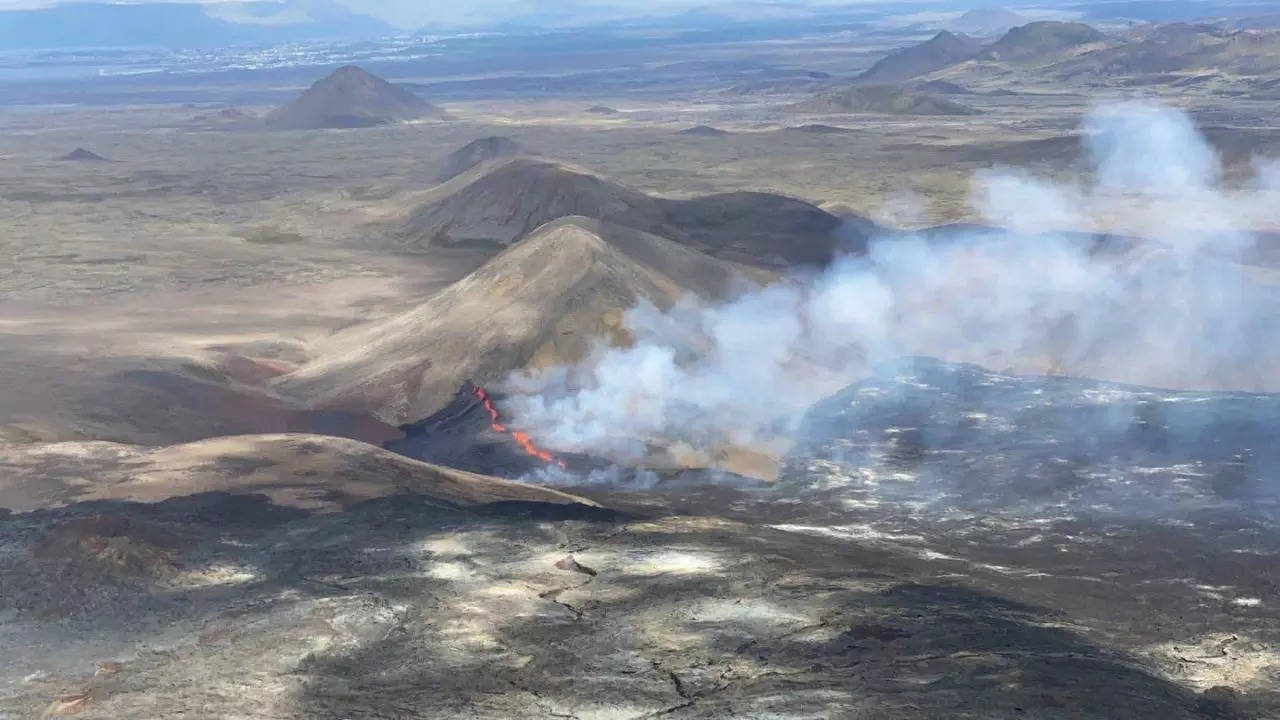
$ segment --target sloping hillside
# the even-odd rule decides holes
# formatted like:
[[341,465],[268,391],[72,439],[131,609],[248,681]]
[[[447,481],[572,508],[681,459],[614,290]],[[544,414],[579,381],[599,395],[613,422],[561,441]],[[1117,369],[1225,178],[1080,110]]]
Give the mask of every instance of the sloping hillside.
[[747,284],[749,276],[735,266],[660,237],[582,217],[554,220],[498,255],[476,271],[407,313],[340,332],[313,348],[317,360],[278,380],[276,386],[281,392],[317,407],[367,408],[394,425],[425,417],[448,401],[465,381],[472,379],[481,384],[502,380],[514,369],[573,361],[584,357],[595,340],[616,343],[626,341],[622,313],[642,300],[666,308],[688,293],[706,298],[722,297]]
[[491,160],[535,154],[528,151],[519,143],[509,138],[501,136],[492,136],[478,139],[455,151],[446,157],[437,176],[438,182],[445,182],[466,172],[475,167]]
[[1108,38],[1105,34],[1087,24],[1049,21],[1040,21],[1013,28],[978,55],[978,59],[1014,63],[1029,63],[1060,58],[1066,54],[1079,51],[1093,44],[1105,42]]
[[0,478],[0,508],[21,512],[89,501],[155,502],[206,493],[266,496],[279,505],[308,510],[330,511],[380,497],[413,494],[465,507],[507,501],[566,503],[592,503],[557,491],[418,462],[358,441],[319,435],[283,434],[221,437],[188,444],[151,448],[104,442],[76,442],[14,445],[0,444],[0,463],[6,470]]
[[971,58],[983,48],[983,44],[978,40],[944,30],[922,44],[907,48],[883,58],[856,79],[868,83],[897,83],[934,72]]

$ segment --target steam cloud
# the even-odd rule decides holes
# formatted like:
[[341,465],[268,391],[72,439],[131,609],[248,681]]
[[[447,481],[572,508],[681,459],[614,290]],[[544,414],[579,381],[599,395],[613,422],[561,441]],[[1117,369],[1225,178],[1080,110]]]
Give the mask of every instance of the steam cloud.
[[1256,184],[1258,188],[1265,191],[1280,192],[1280,158],[1263,158],[1259,157],[1254,160],[1256,175]]
[[[1223,189],[1218,157],[1184,113],[1144,102],[1099,107],[1085,119],[1085,145],[1095,171],[1089,186],[1063,186],[1008,169],[976,175],[972,206],[998,228],[957,233],[893,235],[876,240],[866,256],[843,258],[819,274],[787,279],[723,305],[706,306],[690,298],[667,312],[643,303],[625,316],[634,344],[620,348],[598,347],[584,362],[510,377],[508,406],[523,427],[537,428],[539,440],[558,450],[587,451],[627,462],[641,458],[649,439],[707,450],[726,444],[753,443],[789,430],[805,407],[866,375],[877,364],[908,355],[925,355],[1029,373],[1059,373],[1165,387],[1273,389],[1280,339],[1275,291],[1261,268],[1248,265],[1256,240],[1244,227],[1274,219],[1256,193]],[[1124,237],[1062,231],[1066,228],[1093,229],[1093,220],[1126,228]],[[1258,185],[1277,182],[1263,170]]]

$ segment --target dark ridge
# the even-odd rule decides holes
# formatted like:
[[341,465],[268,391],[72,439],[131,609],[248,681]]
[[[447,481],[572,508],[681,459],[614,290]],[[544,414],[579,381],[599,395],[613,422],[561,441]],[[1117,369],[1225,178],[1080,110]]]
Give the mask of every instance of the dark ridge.
[[418,247],[506,247],[547,223],[568,216],[582,216],[654,234],[720,258],[772,267],[802,264],[824,265],[840,250],[862,250],[867,238],[837,237],[843,220],[807,202],[775,194],[750,192],[725,193],[678,200],[650,196],[573,168],[542,159],[515,158],[494,168],[451,193],[416,208],[397,233],[402,243]]
[[109,160],[91,151],[81,147],[78,147],[70,152],[57,158],[61,161],[86,162],[110,162]]
[[849,134],[857,132],[856,130],[849,128],[834,126],[823,124],[808,124],[804,125],[782,128],[787,132],[793,132],[822,135],[845,134]]
[[677,134],[681,135],[694,136],[717,137],[732,135],[730,132],[706,125],[698,125],[693,127],[678,131]]

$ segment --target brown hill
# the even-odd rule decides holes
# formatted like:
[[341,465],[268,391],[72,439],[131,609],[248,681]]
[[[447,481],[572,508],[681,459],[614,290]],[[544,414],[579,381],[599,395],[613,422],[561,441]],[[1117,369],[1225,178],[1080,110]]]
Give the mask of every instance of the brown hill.
[[281,129],[359,128],[420,119],[443,119],[448,116],[444,111],[419,97],[407,89],[394,85],[355,66],[345,66],[314,84],[294,101],[268,114],[264,121],[270,126]]
[[445,182],[466,172],[477,166],[494,159],[536,154],[528,151],[516,141],[502,136],[491,136],[478,139],[455,151],[446,158],[437,177],[439,182]]
[[1060,58],[1066,54],[1083,49],[1092,44],[1104,42],[1108,39],[1106,35],[1087,24],[1050,21],[1040,21],[1013,28],[978,55],[978,59],[1016,63],[1034,62]]
[[0,462],[7,470],[0,478],[0,507],[21,512],[79,502],[108,500],[152,502],[204,493],[228,493],[234,495],[266,495],[276,504],[312,510],[332,510],[380,497],[414,494],[465,507],[505,501],[595,504],[565,493],[415,461],[370,445],[346,439],[311,435],[247,435],[211,439],[189,444],[152,448],[104,442],[76,442],[27,445],[0,445]]
[[836,235],[843,220],[806,202],[772,194],[740,192],[677,200],[653,197],[562,164],[540,159],[518,158],[486,164],[454,179],[432,192],[430,199],[414,211],[396,233],[404,244],[419,248],[460,246],[503,247],[556,218],[580,215],[656,234],[725,259],[767,266],[828,262],[843,242],[853,242],[855,251],[868,238],[857,234],[842,239]]
[[944,30],[926,42],[894,53],[880,60],[869,69],[857,77],[858,81],[875,84],[900,82],[937,71],[974,57],[984,47],[980,41]]
[[545,223],[560,217],[583,215],[633,227],[650,228],[661,223],[660,203],[656,199],[550,160],[517,158],[508,161],[488,164],[455,179],[441,190],[443,196],[429,201],[414,211],[398,233],[407,243],[421,247],[481,245],[506,246]]
[[666,308],[688,293],[707,298],[726,296],[751,276],[737,267],[654,235],[582,217],[570,217],[548,223],[417,308],[391,318],[340,332],[313,348],[316,360],[277,380],[280,392],[316,406],[366,409],[395,424],[423,418],[446,403],[468,378],[482,384],[503,380],[514,369],[572,361],[585,356],[595,339],[623,342],[622,313],[641,299]]
[[858,85],[821,94],[809,100],[788,106],[789,110],[795,112],[821,114],[850,113],[870,113],[899,115],[960,116],[980,114],[978,110],[953,101],[898,85]]

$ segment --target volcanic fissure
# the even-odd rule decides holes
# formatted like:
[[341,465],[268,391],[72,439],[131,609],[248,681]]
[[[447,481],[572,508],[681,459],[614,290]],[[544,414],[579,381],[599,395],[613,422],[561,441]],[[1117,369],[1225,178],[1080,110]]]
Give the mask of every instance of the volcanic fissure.
[[500,414],[494,405],[491,398],[482,386],[476,385],[473,390],[473,394],[477,400],[488,414],[491,422],[490,427],[493,432],[500,434],[508,434],[517,445],[527,454],[550,464],[555,464],[562,468],[568,467],[564,462],[556,458],[549,452],[537,447],[527,433],[510,429],[501,422]]

